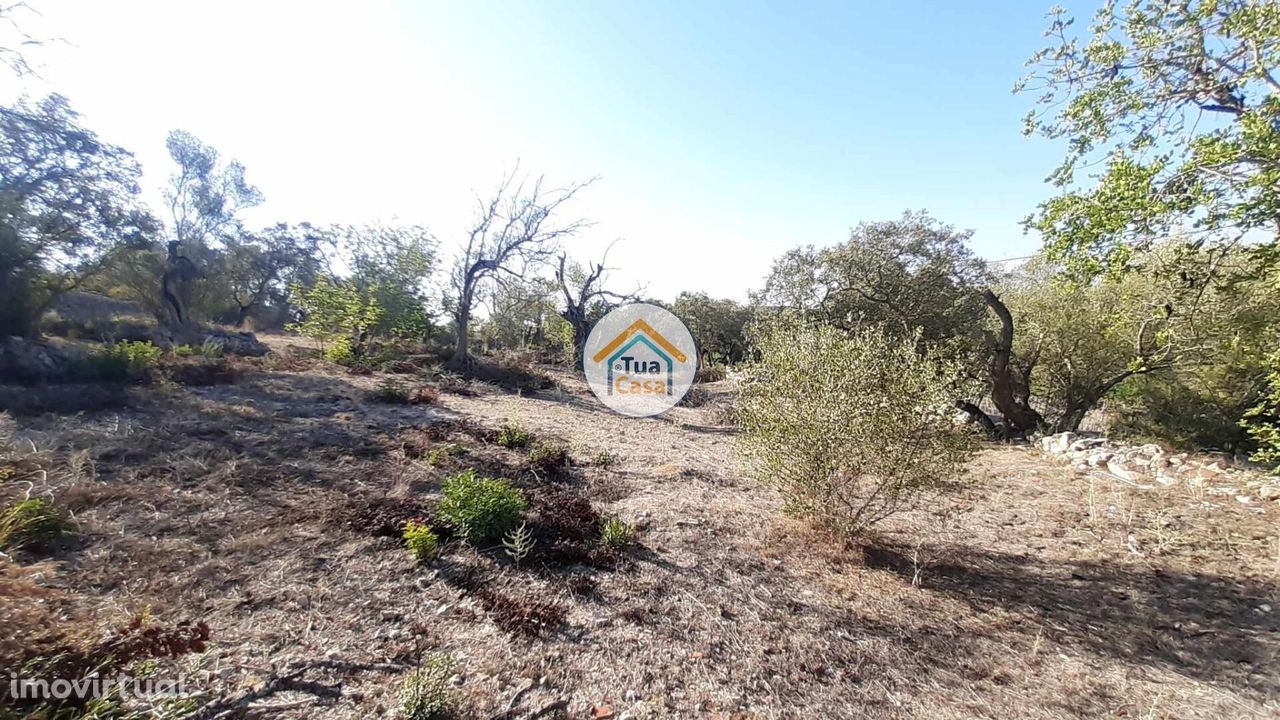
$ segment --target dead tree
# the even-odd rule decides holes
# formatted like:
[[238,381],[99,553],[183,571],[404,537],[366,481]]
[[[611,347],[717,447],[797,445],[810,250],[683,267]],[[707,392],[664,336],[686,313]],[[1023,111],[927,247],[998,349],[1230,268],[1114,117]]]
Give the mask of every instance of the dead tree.
[[626,295],[606,290],[602,287],[605,277],[608,248],[600,262],[583,269],[567,266],[567,255],[561,254],[555,275],[565,302],[565,307],[560,314],[570,324],[573,334],[574,363],[580,359],[590,328],[589,313],[593,310],[607,312],[617,306],[638,300],[641,289]]
[[500,184],[488,201],[478,200],[477,218],[469,231],[467,240],[454,271],[453,281],[457,297],[454,313],[456,340],[451,364],[460,369],[470,364],[469,337],[471,315],[478,298],[477,291],[482,284],[503,274],[522,279],[529,267],[545,262],[556,254],[560,240],[576,233],[589,224],[581,219],[557,225],[554,217],[557,211],[593,180],[572,184],[562,188],[547,188],[541,176],[530,183],[526,178],[516,182],[516,170]]

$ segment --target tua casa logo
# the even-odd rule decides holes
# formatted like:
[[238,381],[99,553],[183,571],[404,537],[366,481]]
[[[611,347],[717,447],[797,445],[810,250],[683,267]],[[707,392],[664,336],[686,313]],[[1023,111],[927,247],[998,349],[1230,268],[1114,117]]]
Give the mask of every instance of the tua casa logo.
[[671,312],[652,304],[636,303],[616,308],[596,323],[587,340],[583,356],[583,369],[592,392],[607,406],[624,415],[639,417],[657,415],[675,406],[692,385],[697,370],[697,353],[693,338],[684,324]]

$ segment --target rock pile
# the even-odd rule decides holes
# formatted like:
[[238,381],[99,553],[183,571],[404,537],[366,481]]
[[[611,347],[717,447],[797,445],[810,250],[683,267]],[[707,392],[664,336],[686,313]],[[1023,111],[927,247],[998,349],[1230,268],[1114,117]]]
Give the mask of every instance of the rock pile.
[[1065,432],[1039,438],[1039,448],[1048,456],[1071,464],[1076,471],[1083,473],[1099,472],[1108,474],[1134,486],[1146,488],[1182,485],[1214,495],[1234,496],[1239,502],[1247,504],[1259,501],[1280,502],[1280,477],[1269,477],[1255,469],[1241,466],[1226,457],[1193,456],[1188,453],[1171,453],[1157,444],[1131,445],[1116,442],[1095,434]]

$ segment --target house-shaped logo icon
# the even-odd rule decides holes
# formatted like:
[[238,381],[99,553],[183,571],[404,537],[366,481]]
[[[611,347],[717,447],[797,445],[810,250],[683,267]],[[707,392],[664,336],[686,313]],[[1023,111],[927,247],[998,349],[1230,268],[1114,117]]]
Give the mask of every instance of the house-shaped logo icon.
[[[617,386],[633,375],[652,378],[656,374],[665,376],[661,390],[667,395],[673,395],[675,363],[687,363],[688,356],[642,319],[637,319],[591,357],[594,363],[605,363],[607,370],[607,392],[610,396],[621,390]],[[649,355],[651,359],[636,356]]]

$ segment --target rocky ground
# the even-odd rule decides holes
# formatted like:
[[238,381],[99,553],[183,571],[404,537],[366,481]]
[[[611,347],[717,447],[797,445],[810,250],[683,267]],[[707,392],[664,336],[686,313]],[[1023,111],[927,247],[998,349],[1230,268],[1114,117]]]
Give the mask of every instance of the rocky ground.
[[1263,468],[1220,454],[1203,454],[1195,456],[1185,452],[1171,452],[1157,444],[1136,445],[1113,441],[1098,434],[1065,432],[1040,438],[1037,445],[1048,456],[1070,464],[1075,471],[1087,475],[1105,474],[1139,489],[1153,489],[1158,486],[1181,486],[1193,494],[1230,497],[1245,505],[1280,501],[1280,477],[1264,473]]
[[[457,382],[432,405],[388,405],[368,396],[385,378],[273,360],[247,367],[234,384],[131,390],[128,405],[71,415],[8,417],[6,460],[41,469],[32,486],[72,509],[84,535],[77,546],[50,558],[0,558],[0,577],[24,591],[0,594],[0,649],[24,627],[77,623],[104,631],[144,612],[163,621],[195,620],[209,624],[210,646],[178,661],[199,689],[200,717],[361,718],[396,714],[400,684],[425,652],[446,652],[457,661],[451,689],[464,716],[607,718],[969,718],[1259,718],[1280,716],[1280,505],[1199,490],[1192,482],[1150,483],[1105,472],[1082,474],[1029,445],[989,445],[972,464],[970,489],[946,502],[893,520],[865,544],[847,545],[816,534],[781,514],[778,494],[740,472],[733,429],[722,424],[731,389],[711,386],[702,408],[678,408],[660,419],[627,419],[602,409],[575,376],[556,374],[556,387],[531,394]],[[419,567],[385,527],[430,507],[445,477],[467,467],[509,478],[539,502],[539,525],[578,497],[599,517],[618,516],[638,527],[638,543],[619,558],[583,554],[515,564],[497,548],[475,549],[453,540],[434,564]],[[508,421],[569,445],[575,466],[554,476],[530,467],[526,452],[496,446],[493,431]],[[34,491],[8,483],[5,493]]]

